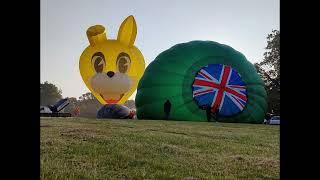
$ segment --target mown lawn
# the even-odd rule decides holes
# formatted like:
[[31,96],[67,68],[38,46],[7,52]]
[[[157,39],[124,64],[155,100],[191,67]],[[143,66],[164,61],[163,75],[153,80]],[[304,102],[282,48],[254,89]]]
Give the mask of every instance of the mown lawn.
[[101,120],[81,118],[41,118],[41,179],[170,179],[279,179],[279,126],[246,124],[193,122],[138,120]]

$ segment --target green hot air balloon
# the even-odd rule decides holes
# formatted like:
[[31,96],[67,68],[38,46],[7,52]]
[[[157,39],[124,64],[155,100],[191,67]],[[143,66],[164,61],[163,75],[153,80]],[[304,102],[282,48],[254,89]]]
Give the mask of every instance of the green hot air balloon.
[[212,111],[219,112],[219,116],[218,121],[225,122],[258,123],[262,123],[267,109],[267,104],[266,100],[267,96],[263,82],[257,73],[255,67],[247,60],[243,54],[226,45],[211,41],[192,41],[190,42],[178,44],[163,52],[158,55],[155,60],[150,63],[145,72],[138,85],[136,99],[137,117],[140,119],[164,119],[166,116],[164,109],[165,102],[169,100],[171,104],[171,110],[169,115],[169,119],[174,120],[199,121],[207,121],[207,115],[202,106],[210,107]]

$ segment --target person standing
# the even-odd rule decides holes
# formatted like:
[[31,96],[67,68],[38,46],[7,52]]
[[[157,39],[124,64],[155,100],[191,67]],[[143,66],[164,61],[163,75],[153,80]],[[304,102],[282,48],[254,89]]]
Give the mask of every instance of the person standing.
[[211,107],[210,106],[206,106],[205,110],[206,110],[207,121],[210,122],[211,120],[211,115],[212,117],[211,112]]
[[216,109],[214,115],[215,113],[215,118],[214,118],[216,122],[218,122],[219,114],[219,109],[218,108]]
[[167,100],[164,104],[165,119],[168,120],[169,118],[170,113],[171,109],[171,104],[169,100]]
[[73,117],[78,117],[80,114],[80,108],[81,107],[77,106],[73,109],[72,114]]
[[210,111],[212,118],[213,116],[214,121],[216,121],[217,123],[219,114],[219,109],[215,109],[215,111],[214,112]]

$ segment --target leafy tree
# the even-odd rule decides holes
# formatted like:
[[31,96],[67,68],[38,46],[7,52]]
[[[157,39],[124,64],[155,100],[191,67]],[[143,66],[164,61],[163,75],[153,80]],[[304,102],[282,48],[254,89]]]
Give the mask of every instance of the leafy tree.
[[40,85],[40,105],[45,105],[43,106],[51,105],[55,103],[59,100],[62,99],[62,91],[55,85],[46,81],[42,84],[41,82]]
[[79,104],[77,104],[80,108],[80,116],[83,117],[92,117],[92,118],[96,117],[96,115],[98,111],[103,105],[96,99],[92,93],[88,92],[89,93],[82,94],[82,96],[80,96],[78,101],[76,102]]
[[133,100],[128,100],[123,104],[126,106],[131,109],[136,109],[135,105],[135,101]]
[[264,80],[266,89],[268,96],[268,107],[269,107],[268,111],[271,112],[273,111],[274,113],[279,114],[280,112],[280,31],[276,30],[273,30],[271,34],[268,34],[267,39],[267,45],[263,60],[259,63],[255,63],[255,66],[258,72],[262,78]]

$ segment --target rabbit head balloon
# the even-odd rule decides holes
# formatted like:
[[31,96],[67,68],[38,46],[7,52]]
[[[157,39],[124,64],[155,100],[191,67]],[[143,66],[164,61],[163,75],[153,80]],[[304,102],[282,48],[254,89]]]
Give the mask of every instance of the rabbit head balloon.
[[81,75],[84,82],[89,89],[101,104],[123,104],[133,93],[136,89],[139,81],[143,74],[145,67],[144,57],[137,47],[134,46],[134,42],[137,34],[137,28],[135,20],[133,16],[128,16],[122,23],[119,29],[117,39],[108,39],[105,28],[101,25],[97,25],[89,27],[86,33],[90,44],[83,52],[80,58],[79,66]]

